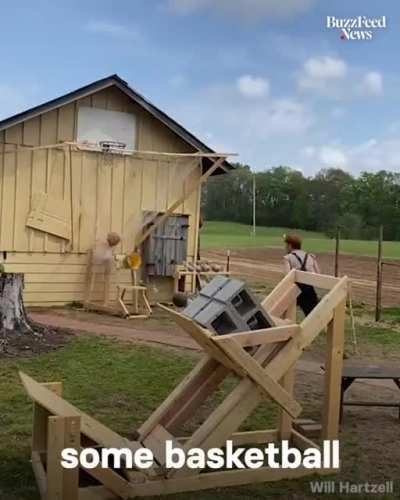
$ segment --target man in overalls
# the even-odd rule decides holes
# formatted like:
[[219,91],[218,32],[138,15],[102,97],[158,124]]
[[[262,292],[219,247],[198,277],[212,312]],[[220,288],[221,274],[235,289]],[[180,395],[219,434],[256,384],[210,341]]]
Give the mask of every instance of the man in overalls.
[[[320,270],[316,258],[314,254],[307,253],[301,250],[302,241],[300,237],[296,235],[285,235],[284,238],[287,254],[284,258],[284,263],[285,275],[293,269],[320,274]],[[302,310],[305,316],[306,316],[315,308],[319,301],[317,294],[313,286],[296,282],[302,293],[297,297],[297,304]]]

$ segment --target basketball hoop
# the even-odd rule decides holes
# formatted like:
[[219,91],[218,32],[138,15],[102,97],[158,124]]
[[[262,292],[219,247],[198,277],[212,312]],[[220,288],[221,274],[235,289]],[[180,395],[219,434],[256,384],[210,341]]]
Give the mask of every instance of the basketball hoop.
[[111,166],[113,165],[113,156],[116,154],[122,154],[126,147],[126,143],[121,142],[117,141],[100,141],[99,143],[101,150],[103,154],[103,164]]

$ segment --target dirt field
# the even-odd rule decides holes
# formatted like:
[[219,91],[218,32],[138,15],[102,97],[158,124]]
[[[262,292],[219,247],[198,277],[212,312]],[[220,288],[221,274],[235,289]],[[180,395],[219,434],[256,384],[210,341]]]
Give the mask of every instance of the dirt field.
[[[231,251],[231,270],[254,281],[265,282],[273,286],[278,282],[282,275],[282,269],[283,249],[267,248],[239,249]],[[375,304],[376,284],[376,259],[371,257],[358,257],[350,255],[341,255],[339,266],[339,272],[341,276],[346,275],[352,279],[352,297],[355,302],[371,305]],[[396,263],[398,266],[385,265],[383,274],[384,282],[382,301],[384,307],[400,307],[400,269],[398,261],[385,261],[391,263]],[[322,253],[317,255],[321,269],[324,274],[334,274],[334,255],[329,253]],[[208,250],[203,256],[213,260],[225,262],[226,257],[224,252],[216,250]]]

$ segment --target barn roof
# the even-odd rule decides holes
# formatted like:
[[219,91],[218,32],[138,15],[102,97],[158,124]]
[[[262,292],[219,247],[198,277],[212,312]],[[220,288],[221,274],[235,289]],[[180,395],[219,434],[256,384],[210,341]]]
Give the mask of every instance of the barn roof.
[[[114,74],[99,80],[56,98],[0,121],[0,131],[42,114],[53,109],[60,107],[76,100],[104,89],[113,86],[117,87],[139,105],[160,121],[179,136],[187,143],[198,151],[209,153],[214,153],[214,151],[181,125],[128,85],[129,84],[116,74]],[[229,162],[224,162],[224,168],[231,170],[234,168]],[[219,169],[214,173],[224,173],[224,169]]]

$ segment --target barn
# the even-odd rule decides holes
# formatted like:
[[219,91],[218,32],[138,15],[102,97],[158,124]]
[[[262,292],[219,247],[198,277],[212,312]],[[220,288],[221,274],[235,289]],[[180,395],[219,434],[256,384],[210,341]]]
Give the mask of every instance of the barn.
[[[165,222],[140,243],[144,258],[141,277],[147,282],[150,294],[158,300],[168,300],[173,292],[173,265],[196,259],[197,252],[200,210],[201,185],[211,175],[224,174],[233,168],[227,161],[228,155],[216,153],[175,121],[134,90],[120,76],[112,75],[0,122],[0,259],[6,272],[25,273],[25,304],[43,306],[60,305],[84,299],[89,249],[111,231],[119,233],[123,239],[114,252],[122,254],[130,253],[154,220],[164,214]],[[110,284],[129,283],[129,271],[114,269]],[[93,300],[101,300],[105,284],[97,280]],[[177,241],[166,250],[160,247],[169,239]],[[115,296],[115,286],[110,286],[110,295]],[[180,238],[174,237],[178,226]]]

